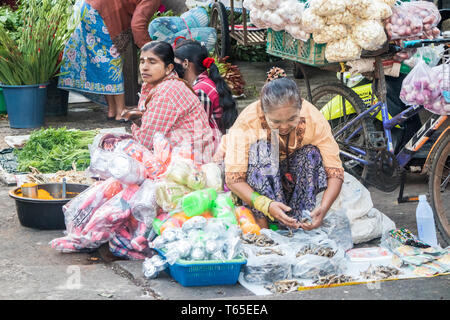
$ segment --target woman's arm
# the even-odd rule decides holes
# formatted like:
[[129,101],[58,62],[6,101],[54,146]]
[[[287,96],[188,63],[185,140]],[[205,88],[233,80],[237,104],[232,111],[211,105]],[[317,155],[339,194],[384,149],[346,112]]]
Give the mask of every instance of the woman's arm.
[[332,205],[338,196],[340,192],[343,181],[338,178],[328,178],[327,182],[328,184],[327,188],[324,192],[322,200],[320,206],[316,207],[311,213],[312,220],[311,224],[303,223],[299,226],[306,230],[311,230],[317,228],[321,226],[324,218]]
[[[277,220],[281,222],[287,226],[291,228],[297,229],[300,225],[297,220],[286,215],[285,212],[291,211],[291,208],[280,202],[273,201],[269,207],[269,212],[272,217]],[[242,200],[249,205],[253,206],[251,199],[254,191],[247,182],[239,182],[233,184],[227,185],[230,190],[234,193]],[[255,217],[256,221],[261,228],[268,228],[268,223],[265,217],[259,219]]]
[[131,27],[135,44],[140,48],[145,44],[151,40],[147,28],[151,18],[158,9],[161,3],[161,0],[141,0],[137,5],[133,14],[131,22]]

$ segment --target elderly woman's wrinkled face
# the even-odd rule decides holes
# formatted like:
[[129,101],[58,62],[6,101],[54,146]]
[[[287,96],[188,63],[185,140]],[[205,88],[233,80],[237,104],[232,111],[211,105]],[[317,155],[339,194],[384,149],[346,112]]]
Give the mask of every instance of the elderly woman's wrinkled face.
[[295,105],[291,102],[287,102],[265,112],[265,116],[269,127],[273,130],[278,130],[280,135],[286,135],[294,129],[296,128],[300,121],[300,106]]
[[149,51],[141,52],[140,57],[140,65],[139,65],[141,76],[143,81],[152,84],[150,85],[155,85],[162,81],[173,69],[173,65],[169,63],[169,66],[165,66],[165,63],[156,55],[151,50],[147,50]]

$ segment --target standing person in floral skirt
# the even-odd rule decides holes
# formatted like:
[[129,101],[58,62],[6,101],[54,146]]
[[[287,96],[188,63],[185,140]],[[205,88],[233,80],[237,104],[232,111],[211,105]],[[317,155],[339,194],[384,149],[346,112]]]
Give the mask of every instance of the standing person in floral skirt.
[[74,17],[79,24],[68,42],[64,51],[65,63],[62,65],[58,88],[77,91],[96,103],[108,106],[108,120],[123,120],[120,115],[125,109],[125,100],[122,70],[122,56],[126,49],[129,42],[133,41],[140,48],[146,43],[151,41],[147,28],[149,21],[160,6],[160,0],[78,0],[74,7]]

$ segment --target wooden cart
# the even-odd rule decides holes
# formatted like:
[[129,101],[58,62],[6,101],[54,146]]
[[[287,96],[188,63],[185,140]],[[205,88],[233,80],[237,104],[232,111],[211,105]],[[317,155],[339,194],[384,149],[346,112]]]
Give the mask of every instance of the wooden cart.
[[[217,39],[215,53],[222,58],[231,54],[231,38],[236,40],[238,44],[245,46],[262,45],[266,45],[266,29],[258,29],[248,26],[247,19],[249,11],[242,6],[242,0],[215,0],[211,9],[210,26],[216,29],[217,33]],[[242,13],[242,24],[236,24],[234,13]]]

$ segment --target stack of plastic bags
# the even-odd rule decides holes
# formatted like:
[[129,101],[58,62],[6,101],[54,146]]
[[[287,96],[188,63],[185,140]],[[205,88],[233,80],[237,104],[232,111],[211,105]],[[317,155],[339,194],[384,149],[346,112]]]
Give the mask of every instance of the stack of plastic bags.
[[153,20],[149,25],[148,29],[150,37],[154,40],[167,42],[173,45],[177,38],[181,37],[198,41],[205,45],[209,52],[214,48],[217,38],[216,30],[209,26],[209,17],[205,8],[201,7],[197,7],[184,13],[179,17],[160,17]]
[[[227,261],[236,259],[241,255],[240,238],[241,230],[237,225],[228,223],[221,219],[212,218],[208,219],[202,216],[196,216],[183,223],[182,227],[168,228],[159,236],[150,243],[150,247],[159,250],[167,263],[172,265],[180,259],[191,261]],[[150,259],[146,259],[143,266],[144,276],[151,278],[157,276],[158,269]]]

